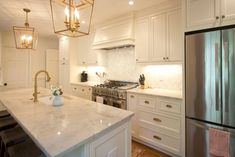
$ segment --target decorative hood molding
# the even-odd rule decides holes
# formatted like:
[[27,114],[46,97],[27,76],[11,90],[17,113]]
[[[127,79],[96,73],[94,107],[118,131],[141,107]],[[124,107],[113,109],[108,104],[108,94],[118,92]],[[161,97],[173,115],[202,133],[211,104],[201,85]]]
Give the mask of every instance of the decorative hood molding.
[[134,18],[133,14],[120,18],[116,19],[110,22],[105,24],[106,25],[101,26],[96,29],[95,37],[93,43],[93,49],[110,49],[123,47],[128,46],[134,46]]

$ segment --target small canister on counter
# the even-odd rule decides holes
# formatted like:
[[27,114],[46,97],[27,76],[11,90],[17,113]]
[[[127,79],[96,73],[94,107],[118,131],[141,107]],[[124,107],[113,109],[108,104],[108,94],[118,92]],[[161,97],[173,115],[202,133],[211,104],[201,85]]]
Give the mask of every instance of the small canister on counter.
[[81,74],[81,82],[87,82],[88,80],[88,75],[84,70]]

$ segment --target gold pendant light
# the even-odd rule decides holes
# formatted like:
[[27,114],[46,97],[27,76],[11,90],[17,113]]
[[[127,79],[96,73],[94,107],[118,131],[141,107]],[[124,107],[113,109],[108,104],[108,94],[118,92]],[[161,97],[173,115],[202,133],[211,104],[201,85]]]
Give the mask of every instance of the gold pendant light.
[[37,40],[38,38],[34,28],[33,27],[29,27],[28,18],[28,14],[30,11],[30,9],[28,9],[24,8],[23,10],[26,14],[26,18],[24,26],[25,27],[21,26],[13,26],[14,35],[16,48],[19,49],[36,49],[37,44]]
[[57,34],[72,37],[76,37],[88,35],[90,32],[90,28],[93,11],[94,4],[94,0],[50,0],[51,11],[53,23],[54,31]]

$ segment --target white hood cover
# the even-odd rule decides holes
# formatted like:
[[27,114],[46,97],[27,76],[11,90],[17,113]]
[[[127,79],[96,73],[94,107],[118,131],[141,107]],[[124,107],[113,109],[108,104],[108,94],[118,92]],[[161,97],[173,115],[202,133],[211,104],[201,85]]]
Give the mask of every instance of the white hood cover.
[[115,21],[105,25],[105,26],[100,27],[97,29],[96,30],[95,36],[93,44],[93,49],[110,49],[120,47],[129,46],[134,45],[134,37],[133,26],[134,20],[133,15],[121,19],[115,20]]

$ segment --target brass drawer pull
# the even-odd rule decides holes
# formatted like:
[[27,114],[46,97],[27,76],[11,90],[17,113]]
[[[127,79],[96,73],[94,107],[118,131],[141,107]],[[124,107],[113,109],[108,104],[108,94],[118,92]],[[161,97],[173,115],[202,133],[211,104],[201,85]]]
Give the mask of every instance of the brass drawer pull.
[[129,97],[134,98],[134,96],[132,95]]
[[83,92],[86,90],[82,89],[82,93]]
[[167,108],[172,108],[172,106],[170,105],[166,105]]
[[158,122],[162,122],[162,120],[158,118],[153,118],[154,121]]
[[162,138],[158,136],[154,135],[153,138],[158,140],[162,140]]
[[145,104],[149,104],[149,101],[144,101]]

